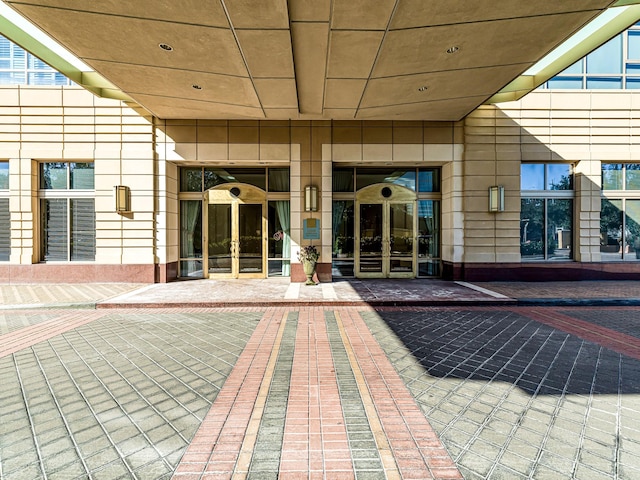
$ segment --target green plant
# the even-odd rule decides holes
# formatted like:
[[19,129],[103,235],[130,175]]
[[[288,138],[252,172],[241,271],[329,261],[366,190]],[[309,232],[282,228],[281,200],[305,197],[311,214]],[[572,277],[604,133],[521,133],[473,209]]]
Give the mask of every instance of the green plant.
[[307,261],[316,263],[320,255],[316,247],[311,245],[300,247],[298,254],[298,259],[302,262]]

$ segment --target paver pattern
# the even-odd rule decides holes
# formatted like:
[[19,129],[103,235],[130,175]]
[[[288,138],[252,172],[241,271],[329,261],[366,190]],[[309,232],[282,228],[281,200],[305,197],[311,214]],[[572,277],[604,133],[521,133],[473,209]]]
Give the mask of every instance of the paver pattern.
[[[298,479],[629,479],[640,478],[640,320],[637,307],[555,307],[536,302],[525,307],[473,286],[443,282],[339,282],[312,287],[263,281],[246,283],[190,282],[159,287],[122,285],[74,286],[63,299],[52,286],[16,286],[1,285],[0,331],[0,479],[229,479],[233,480]],[[558,282],[554,285],[501,285],[501,292],[511,299],[570,293]],[[612,282],[602,287],[606,291],[635,296],[634,282]],[[600,283],[580,282],[573,293],[577,297]],[[223,304],[228,297],[239,307],[202,308],[202,303]],[[439,307],[421,307],[424,296]],[[104,301],[110,308],[94,310]]]
[[366,320],[466,479],[507,478],[593,479],[608,478],[631,479],[640,477],[640,361],[528,318],[525,309],[479,309],[423,309],[385,310],[362,313]]
[[[0,476],[4,479],[57,478],[161,478],[170,474],[211,405],[260,318],[260,313],[219,311],[197,313],[137,312],[115,313],[105,316],[95,313],[99,318],[90,323],[0,358]],[[49,311],[51,318],[69,313]]]

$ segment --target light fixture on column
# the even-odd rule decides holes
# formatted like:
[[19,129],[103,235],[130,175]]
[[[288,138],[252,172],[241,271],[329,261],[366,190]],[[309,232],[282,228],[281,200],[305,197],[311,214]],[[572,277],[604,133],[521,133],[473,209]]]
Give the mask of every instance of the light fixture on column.
[[311,185],[305,186],[305,211],[309,212],[313,212],[317,211],[318,207],[318,194],[317,187]]
[[500,185],[489,187],[489,212],[500,212],[504,211],[504,187]]
[[130,189],[128,186],[118,185],[114,187],[115,189],[115,209],[117,213],[127,213],[131,211],[130,202]]

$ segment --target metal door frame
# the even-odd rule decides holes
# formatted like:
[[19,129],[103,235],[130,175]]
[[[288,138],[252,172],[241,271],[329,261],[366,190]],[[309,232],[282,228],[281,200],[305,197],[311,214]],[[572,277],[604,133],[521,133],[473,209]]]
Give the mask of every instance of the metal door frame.
[[[265,191],[252,185],[240,183],[226,183],[207,190],[204,195],[204,202],[206,207],[203,211],[203,226],[204,234],[203,257],[204,262],[203,269],[204,278],[266,278],[268,274],[267,265],[267,196]],[[239,269],[240,254],[239,235],[239,208],[240,204],[249,204],[260,205],[262,214],[261,224],[262,236],[261,243],[262,247],[261,272],[241,273]],[[209,208],[210,204],[226,204],[231,205],[231,238],[230,249],[231,273],[209,273]]]
[[[355,219],[354,227],[355,231],[354,248],[354,275],[358,278],[415,278],[417,274],[417,233],[418,229],[417,202],[417,196],[414,191],[403,186],[385,183],[369,185],[356,192],[354,209]],[[392,256],[390,248],[390,204],[413,204],[412,249],[412,272],[391,272],[391,264]],[[360,204],[382,204],[382,272],[360,272],[361,219]]]

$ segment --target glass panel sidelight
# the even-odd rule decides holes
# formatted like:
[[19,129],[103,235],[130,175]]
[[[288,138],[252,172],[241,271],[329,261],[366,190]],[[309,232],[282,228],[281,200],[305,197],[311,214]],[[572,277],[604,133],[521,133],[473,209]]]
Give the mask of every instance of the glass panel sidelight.
[[624,247],[623,243],[624,239],[622,234],[623,228],[623,208],[621,199],[609,199],[603,198],[601,201],[600,224],[600,247],[601,257],[603,261],[613,261],[621,259]]
[[624,259],[627,260],[636,261],[640,260],[640,200],[634,199],[628,199],[625,203],[625,229],[626,245]]
[[210,204],[208,207],[208,262],[209,273],[213,273],[232,274],[232,257],[231,204]]
[[389,213],[390,235],[389,241],[390,247],[390,272],[413,272],[413,236],[414,208],[412,203],[393,203],[389,205]]
[[263,246],[262,217],[262,205],[256,204],[239,204],[238,220],[239,222],[239,273],[259,273],[263,271]]
[[382,272],[382,259],[383,249],[382,245],[383,231],[383,204],[360,204],[360,257],[359,268],[361,273],[376,272]]

